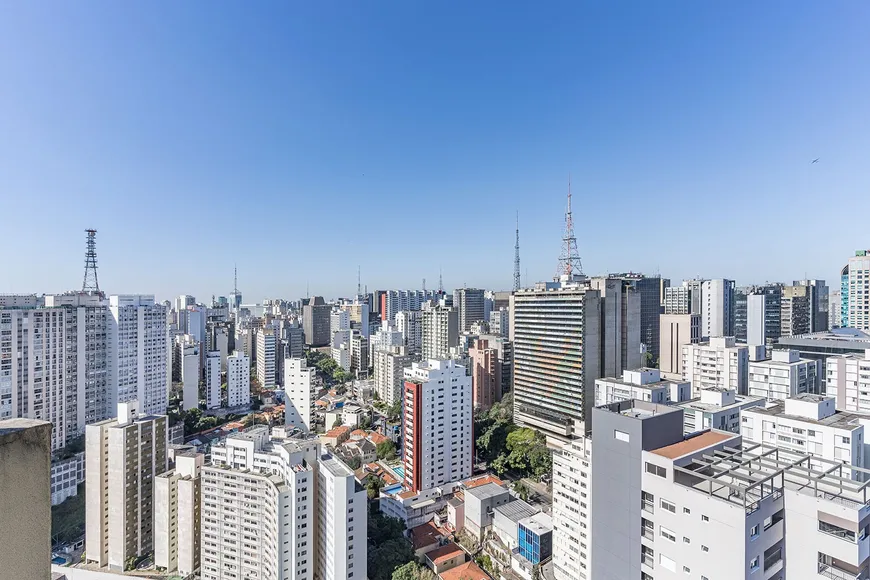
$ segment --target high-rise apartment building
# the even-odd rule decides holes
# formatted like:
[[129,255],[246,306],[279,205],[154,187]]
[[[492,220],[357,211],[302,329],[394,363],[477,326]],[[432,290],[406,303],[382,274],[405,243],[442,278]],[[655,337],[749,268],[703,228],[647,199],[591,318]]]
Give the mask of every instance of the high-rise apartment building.
[[728,336],[734,336],[735,294],[735,281],[726,279],[704,280],[702,287],[702,326],[701,331],[704,338]]
[[453,291],[453,306],[458,310],[459,326],[459,333],[470,331],[472,323],[479,321],[485,320],[484,313],[484,290],[475,288],[460,288]]
[[413,358],[404,347],[392,347],[386,350],[378,350],[374,352],[373,367],[373,373],[376,391],[381,399],[389,405],[402,400],[402,394],[404,382],[404,369],[411,366]]
[[231,408],[250,405],[251,400],[250,379],[250,359],[245,355],[237,351],[227,358],[227,406]]
[[690,288],[684,285],[665,288],[664,301],[664,314],[688,314],[692,313],[692,296]]
[[221,407],[221,355],[220,351],[209,351],[206,355],[205,375],[206,381],[206,405],[207,409],[215,409]]
[[426,360],[432,358],[444,359],[450,357],[450,348],[458,346],[459,338],[459,319],[458,312],[455,308],[438,305],[428,305],[422,311],[422,358]]
[[762,397],[768,400],[782,400],[804,394],[820,394],[820,381],[823,366],[819,360],[800,359],[799,352],[792,350],[773,350],[770,359],[762,360],[750,360],[748,370],[748,395]]
[[466,369],[451,360],[432,359],[424,362],[414,363],[405,372],[403,423],[404,434],[403,456],[405,475],[404,484],[409,490],[418,491],[427,490],[444,484],[461,480],[471,476],[473,459],[473,443],[472,394],[471,377],[466,375]]
[[840,288],[835,289],[830,291],[829,296],[828,330],[843,327],[841,303],[842,305],[842,292]]
[[140,415],[138,401],[132,400],[118,404],[118,418],[86,426],[85,454],[86,468],[86,561],[107,567],[114,571],[124,571],[128,560],[154,551],[154,533],[155,478],[167,470],[167,416]]
[[187,577],[200,569],[200,528],[201,518],[200,505],[201,483],[201,472],[205,455],[192,451],[186,451],[176,455],[174,469],[157,475],[154,480],[154,564],[170,572],[177,571],[180,576]]
[[683,346],[700,343],[700,322],[701,316],[697,314],[662,314],[660,322],[660,347],[659,368],[665,377],[671,379],[682,378]]
[[15,579],[21,578],[46,579],[51,578],[50,563],[52,555],[52,529],[50,460],[51,462],[51,422],[22,418],[0,420],[0,573],[4,578]]
[[513,386],[514,400],[514,417],[517,424],[534,427],[549,435],[565,438],[571,435],[575,421],[583,421],[592,408],[595,379],[600,377],[601,359],[601,300],[599,291],[590,289],[581,281],[541,283],[532,288],[520,290],[511,297],[511,320],[510,325],[514,354]]
[[18,417],[50,421],[53,427],[51,435],[53,448],[58,449],[84,432],[85,425],[111,417],[115,411],[111,403],[113,396],[108,378],[107,359],[107,309],[99,293],[68,293],[40,298],[33,295],[7,295],[0,297],[0,409],[0,420]]
[[184,410],[199,408],[199,384],[201,376],[200,370],[201,346],[190,334],[176,336],[176,347],[178,351],[180,372],[180,378],[182,382],[182,405]]
[[590,566],[592,522],[591,517],[591,476],[592,438],[580,435],[553,452],[553,500],[552,507],[553,529],[553,572],[556,580],[591,580],[591,570]]
[[423,306],[427,301],[431,301],[436,302],[439,298],[439,292],[431,290],[425,291],[390,290],[379,293],[378,311],[381,321],[393,321],[397,313],[401,311],[416,311],[421,310]]
[[472,404],[474,408],[484,410],[488,409],[495,403],[501,400],[502,392],[502,365],[499,359],[497,347],[490,347],[488,339],[479,338],[469,350],[469,356],[471,368],[472,390]]
[[188,295],[180,295],[175,300],[174,307],[177,318],[178,330],[185,334],[189,333],[188,314],[188,306],[195,306],[196,302],[195,297]]
[[510,314],[509,307],[501,307],[490,311],[489,320],[490,333],[507,339],[510,335],[510,327],[509,323],[510,319]]
[[682,347],[682,365],[683,379],[691,382],[694,396],[700,396],[700,390],[706,388],[718,388],[733,389],[739,394],[747,394],[748,382],[749,348],[737,345],[734,337],[715,337],[704,343],[686,345]]
[[308,367],[305,358],[287,358],[284,363],[285,416],[285,425],[298,428],[306,434],[313,429],[314,409],[316,397],[316,372],[314,368]]
[[301,358],[304,354],[304,341],[303,328],[295,321],[284,326],[282,330],[283,334],[283,342],[285,346],[284,356],[287,358]]
[[349,372],[351,367],[351,346],[350,342],[351,334],[351,330],[340,330],[331,335],[331,354],[338,367]]
[[[385,321],[383,321],[379,330],[371,334],[369,344],[369,350],[372,355],[379,350],[390,350],[396,347],[405,345],[405,335],[399,330],[391,326]],[[403,312],[397,313],[397,319],[402,318],[402,314],[421,314],[417,312]]]
[[350,349],[351,353],[350,368],[351,372],[358,378],[364,378],[368,375],[369,363],[369,341],[359,330],[352,330],[350,340]]
[[154,296],[138,295],[113,295],[109,299],[108,338],[109,382],[117,394],[115,401],[119,403],[134,400],[138,401],[141,411],[146,414],[165,414],[171,385],[169,331],[166,308],[161,304],[155,303]]
[[324,346],[330,343],[330,314],[332,309],[331,305],[326,304],[324,300],[321,296],[316,296],[303,299],[303,332],[306,345],[315,347]]
[[356,484],[352,471],[330,455],[322,454],[317,440],[278,439],[270,438],[266,427],[258,426],[228,437],[224,444],[212,447],[212,464],[202,469],[202,538],[201,577],[205,580],[232,580],[246,578],[280,578],[296,580],[366,578],[367,523],[365,490]]
[[843,326],[863,330],[870,330],[870,250],[858,250],[853,257],[849,258],[848,262],[841,275],[841,303]]
[[259,381],[262,389],[273,389],[276,385],[276,360],[277,348],[275,332],[272,327],[267,327],[260,329],[257,333],[257,353],[256,357],[257,363],[256,369],[258,382]]
[[335,307],[330,314],[330,335],[334,335],[338,331],[350,330],[350,316],[348,311]]
[[402,334],[403,340],[408,353],[412,355],[420,355],[422,348],[422,311],[398,311],[395,316],[396,329]]
[[870,413],[870,348],[868,348],[863,355],[853,354],[828,357],[825,362],[826,370],[826,395],[836,400],[836,408],[843,411],[866,413]]
[[632,279],[607,277],[609,278],[593,278],[590,286],[600,292],[602,313],[600,327],[602,329],[600,349],[601,356],[600,373],[605,376],[618,376],[623,370],[638,368],[642,365],[641,350],[641,297],[635,288],[636,281]]

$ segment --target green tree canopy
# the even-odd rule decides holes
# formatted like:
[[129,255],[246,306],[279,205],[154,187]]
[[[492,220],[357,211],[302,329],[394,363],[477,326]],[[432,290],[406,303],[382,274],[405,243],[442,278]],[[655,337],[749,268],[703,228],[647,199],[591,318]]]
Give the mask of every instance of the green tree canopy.
[[412,561],[396,569],[392,575],[391,580],[435,580],[435,576],[433,572],[419,564],[418,562]]
[[396,446],[392,441],[388,440],[380,443],[376,446],[376,451],[378,459],[384,460],[388,461],[396,457]]

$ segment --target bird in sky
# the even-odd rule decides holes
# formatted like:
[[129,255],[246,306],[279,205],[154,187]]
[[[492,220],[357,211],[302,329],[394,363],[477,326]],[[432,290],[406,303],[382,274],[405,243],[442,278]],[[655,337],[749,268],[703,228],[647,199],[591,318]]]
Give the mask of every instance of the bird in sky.
[[814,158],[816,159],[812,160],[811,164],[814,164],[819,162],[820,158]]

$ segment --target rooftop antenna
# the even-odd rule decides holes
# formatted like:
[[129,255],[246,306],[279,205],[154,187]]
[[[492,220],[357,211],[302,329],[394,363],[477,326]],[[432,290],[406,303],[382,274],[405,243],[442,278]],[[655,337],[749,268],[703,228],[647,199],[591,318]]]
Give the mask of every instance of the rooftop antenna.
[[238,265],[234,264],[234,292],[237,296],[238,293],[237,276],[237,266]]
[[516,237],[515,248],[514,271],[514,291],[518,291],[521,287],[520,264],[520,252],[519,237],[518,214],[518,210],[516,213]]
[[426,291],[426,281],[425,276],[422,280],[422,288],[424,295]]
[[558,263],[556,279],[558,281],[561,276],[567,276],[569,280],[573,275],[582,275],[582,268],[580,259],[577,248],[576,238],[574,233],[572,212],[571,207],[571,182],[569,173],[568,187],[567,206],[565,217],[565,229],[562,241],[562,248]]
[[87,236],[86,247],[85,270],[82,288],[82,292],[100,292],[98,283],[97,272],[97,261],[95,245],[95,236],[98,230],[92,229],[85,229]]
[[439,267],[439,294],[444,294],[443,285],[442,270],[440,266]]
[[361,270],[359,264],[358,266],[358,284],[357,293],[358,295],[362,293],[362,289],[361,282],[360,274]]

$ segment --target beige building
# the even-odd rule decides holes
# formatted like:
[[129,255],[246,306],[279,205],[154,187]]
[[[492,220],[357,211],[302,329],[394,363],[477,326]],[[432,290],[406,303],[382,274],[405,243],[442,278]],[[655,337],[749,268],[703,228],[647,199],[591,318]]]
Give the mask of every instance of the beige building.
[[373,353],[373,371],[376,391],[381,399],[390,405],[401,399],[404,381],[404,368],[411,366],[413,357],[406,353],[406,347],[392,347],[388,350],[378,350]]
[[154,484],[156,476],[167,470],[167,418],[163,416],[139,416],[138,400],[118,404],[118,418],[86,426],[86,562],[108,567],[114,571],[123,571],[128,560],[154,551]]
[[204,458],[203,454],[192,451],[185,451],[175,456],[175,469],[155,477],[154,516],[154,564],[171,572],[176,570],[180,576],[187,576],[199,570],[200,542],[200,476]]
[[660,319],[660,346],[659,367],[663,377],[672,380],[678,380],[682,378],[683,346],[700,343],[701,333],[701,314],[661,314]]
[[50,576],[51,541],[50,482],[51,422],[19,418],[0,421],[0,576],[4,578],[48,580]]

